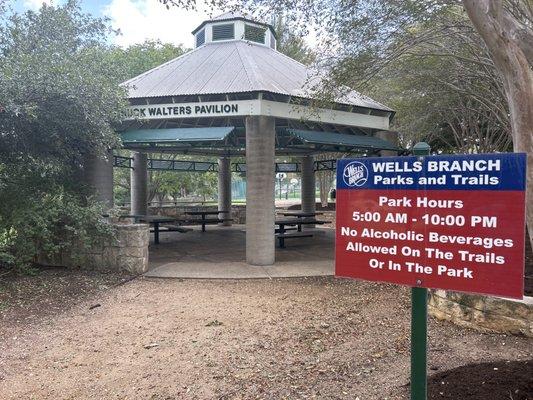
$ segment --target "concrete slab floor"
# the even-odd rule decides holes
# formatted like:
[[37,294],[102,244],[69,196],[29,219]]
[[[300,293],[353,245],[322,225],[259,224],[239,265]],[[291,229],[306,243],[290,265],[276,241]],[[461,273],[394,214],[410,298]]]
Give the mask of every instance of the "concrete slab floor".
[[151,237],[149,269],[145,276],[149,277],[168,278],[241,279],[316,276],[334,275],[334,230],[330,228],[318,228],[309,230],[314,234],[312,238],[286,239],[286,247],[282,249],[276,247],[276,265],[264,267],[248,265],[245,261],[245,225],[235,225],[231,227],[208,226],[206,233],[195,227],[193,231],[185,233],[174,232],[162,233],[160,237],[160,244],[154,245]]

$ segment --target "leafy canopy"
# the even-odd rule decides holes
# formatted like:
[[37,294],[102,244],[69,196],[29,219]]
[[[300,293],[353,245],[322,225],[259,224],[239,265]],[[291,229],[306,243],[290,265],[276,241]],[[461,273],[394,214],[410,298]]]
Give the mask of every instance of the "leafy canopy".
[[116,86],[116,77],[111,65],[100,56],[107,45],[106,37],[111,33],[104,20],[96,19],[82,13],[76,1],[69,1],[63,6],[53,7],[44,5],[39,12],[28,11],[24,14],[4,14],[0,19],[0,105],[3,111],[0,115],[0,161],[12,161],[31,158],[67,163],[76,162],[85,151],[102,152],[118,143],[111,125],[118,122],[124,102],[124,90]]
[[118,83],[123,82],[147,71],[184,54],[187,50],[180,45],[179,46],[169,43],[163,43],[158,40],[146,40],[145,42],[132,45],[126,48],[114,47],[110,48],[106,54],[109,63],[113,65],[114,72],[117,77]]
[[104,20],[83,14],[75,0],[60,6],[43,6],[38,12],[29,11],[22,14],[6,12],[0,14],[0,239],[0,264],[23,266],[36,259],[38,254],[54,253],[75,239],[87,239],[84,233],[106,227],[95,222],[100,220],[101,207],[83,196],[84,190],[80,177],[83,154],[90,153],[101,155],[119,142],[112,126],[118,122],[125,103],[125,91],[117,85],[117,77],[108,59],[102,56],[108,48],[107,38],[111,31]]

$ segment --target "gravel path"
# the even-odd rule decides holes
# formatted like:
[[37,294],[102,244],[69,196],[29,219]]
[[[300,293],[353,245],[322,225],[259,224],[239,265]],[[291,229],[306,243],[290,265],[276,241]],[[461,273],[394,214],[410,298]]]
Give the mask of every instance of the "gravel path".
[[[94,293],[64,311],[30,323],[12,322],[0,325],[0,399],[200,399],[408,399],[409,369],[409,290],[401,287],[326,278],[223,281],[139,279]],[[527,360],[533,358],[533,341],[529,339],[479,333],[431,320],[430,325],[430,370],[432,374],[469,363],[496,360]]]

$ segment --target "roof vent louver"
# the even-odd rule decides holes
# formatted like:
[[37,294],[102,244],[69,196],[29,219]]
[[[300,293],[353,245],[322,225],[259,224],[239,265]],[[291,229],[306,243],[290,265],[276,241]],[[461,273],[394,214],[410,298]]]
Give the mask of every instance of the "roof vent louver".
[[196,47],[198,47],[204,44],[205,42],[205,29],[203,29],[197,33],[196,36]]
[[213,25],[212,28],[212,39],[213,41],[222,40],[229,40],[234,39],[235,34],[234,33],[234,25],[235,24],[231,23],[229,24],[225,24]]
[[265,37],[266,29],[262,27],[253,26],[253,25],[246,24],[245,27],[245,31],[244,36],[245,40],[247,40],[255,42],[264,44],[265,42]]

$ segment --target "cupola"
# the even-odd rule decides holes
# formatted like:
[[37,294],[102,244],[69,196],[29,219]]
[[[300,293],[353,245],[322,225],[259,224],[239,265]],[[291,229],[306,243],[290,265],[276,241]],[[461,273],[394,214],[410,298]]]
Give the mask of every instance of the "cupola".
[[235,40],[246,41],[276,49],[276,37],[274,29],[272,25],[252,20],[241,14],[230,12],[226,12],[210,20],[202,22],[192,33],[195,37],[195,48],[211,43],[216,43]]

